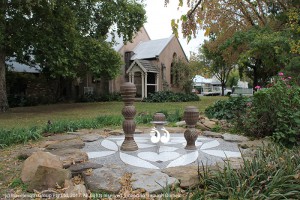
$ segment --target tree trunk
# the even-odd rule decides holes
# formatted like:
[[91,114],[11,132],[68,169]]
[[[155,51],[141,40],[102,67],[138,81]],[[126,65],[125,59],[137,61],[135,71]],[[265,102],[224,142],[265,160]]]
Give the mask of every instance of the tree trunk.
[[253,68],[253,88],[254,90],[257,85],[258,87],[258,70],[261,64],[261,60],[260,59],[256,59],[255,64]]
[[5,54],[2,52],[0,52],[0,112],[4,112],[8,110],[9,106],[8,103],[6,89],[6,76],[5,59]]
[[221,95],[224,96],[224,90],[226,86],[224,82],[224,80],[221,84],[221,89],[222,91]]

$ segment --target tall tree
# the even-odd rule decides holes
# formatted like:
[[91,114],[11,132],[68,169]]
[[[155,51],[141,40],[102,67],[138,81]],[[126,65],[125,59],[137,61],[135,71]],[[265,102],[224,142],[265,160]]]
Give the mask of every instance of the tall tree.
[[208,67],[209,70],[211,74],[217,78],[221,83],[222,91],[221,95],[224,96],[224,90],[225,90],[228,79],[230,73],[234,68],[234,64],[229,63],[231,62],[226,62],[223,57],[222,52],[220,49],[217,51],[211,51],[207,46],[207,45],[209,42],[207,41],[202,47],[202,52],[206,59],[210,61]]
[[7,110],[8,106],[5,87],[5,59],[12,56],[16,57],[19,62],[25,63],[31,65],[39,64],[42,70],[52,76],[75,77],[82,73],[89,71],[102,76],[112,78],[119,73],[121,61],[120,57],[105,40],[107,35],[111,30],[116,29],[117,34],[122,35],[125,41],[130,41],[135,33],[140,29],[145,21],[145,12],[142,1],[134,0],[76,0],[72,1],[66,0],[32,0],[28,1],[14,0],[0,0],[0,111],[3,112]]
[[[210,37],[210,42],[206,44],[210,51],[219,52],[220,46],[227,45],[227,49],[222,50],[222,55],[225,61],[235,62],[245,69],[250,69],[251,75],[255,86],[259,80],[264,81],[276,74],[276,70],[281,70],[277,66],[285,67],[289,61],[284,61],[284,59],[277,59],[276,56],[283,57],[290,59],[289,47],[286,46],[287,41],[293,40],[289,44],[297,44],[293,46],[298,47],[297,36],[286,34],[287,14],[291,10],[297,10],[292,13],[294,21],[294,25],[300,21],[295,19],[295,13],[299,12],[300,1],[294,0],[211,0],[187,0],[187,3],[191,8],[187,14],[182,16],[178,21],[173,20],[173,31],[177,31],[178,24],[181,20],[182,26],[182,33],[189,39],[196,34],[197,30],[202,29],[206,31],[205,34]],[[246,34],[248,38],[253,37],[246,41],[236,41],[242,38],[240,33]],[[228,40],[231,41],[233,37],[237,43],[228,46]],[[179,0],[180,7],[184,1]],[[264,77],[259,77],[262,72]],[[267,51],[265,47],[270,47]],[[286,41],[281,44],[280,41]]]

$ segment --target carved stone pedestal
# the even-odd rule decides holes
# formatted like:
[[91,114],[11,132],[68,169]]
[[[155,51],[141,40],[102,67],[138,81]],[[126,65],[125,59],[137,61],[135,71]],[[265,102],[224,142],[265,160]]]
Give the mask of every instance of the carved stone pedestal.
[[125,105],[123,109],[122,110],[122,115],[123,115],[125,119],[123,122],[123,130],[125,134],[125,139],[121,146],[121,150],[126,151],[134,151],[138,150],[138,147],[134,139],[134,134],[136,126],[134,119],[135,113],[136,115],[136,110],[133,104],[135,98],[136,92],[136,87],[133,83],[127,82],[123,84],[122,84],[120,89],[121,95],[123,99]]
[[196,141],[198,136],[198,132],[195,128],[195,126],[198,120],[199,116],[199,112],[197,108],[193,106],[188,106],[185,108],[184,115],[184,119],[187,125],[187,130],[184,132],[184,136],[186,140],[187,144],[185,148],[185,149],[190,150],[194,150],[196,149],[195,142]]

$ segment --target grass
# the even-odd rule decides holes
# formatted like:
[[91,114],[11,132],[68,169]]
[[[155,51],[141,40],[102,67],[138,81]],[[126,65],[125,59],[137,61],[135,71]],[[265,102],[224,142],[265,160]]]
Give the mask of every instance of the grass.
[[[0,113],[0,128],[8,129],[15,128],[29,128],[35,126],[45,126],[50,119],[52,122],[61,121],[67,121],[87,119],[92,119],[96,118],[100,116],[115,115],[121,116],[121,111],[124,105],[123,102],[98,102],[96,103],[84,103],[62,104],[45,105],[32,107],[25,107],[11,108],[8,112],[4,113]],[[227,97],[214,96],[212,97],[201,97],[201,101],[195,102],[179,102],[157,103],[135,102],[135,106],[137,111],[137,115],[141,113],[148,113],[150,114],[161,111],[167,111],[173,114],[177,109],[181,113],[183,113],[185,107],[191,105],[198,107],[200,112],[204,112],[205,108],[212,104],[216,101]]]
[[300,153],[299,148],[289,149],[279,145],[271,144],[269,146],[259,149],[251,160],[244,159],[243,166],[239,169],[236,170],[231,168],[229,164],[223,169],[219,169],[218,171],[210,171],[203,165],[203,172],[200,173],[200,183],[199,188],[191,199],[262,199],[299,199],[300,195]]

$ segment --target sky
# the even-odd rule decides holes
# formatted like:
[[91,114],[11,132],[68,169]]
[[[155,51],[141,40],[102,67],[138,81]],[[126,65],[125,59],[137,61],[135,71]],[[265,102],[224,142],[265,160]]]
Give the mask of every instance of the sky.
[[[178,0],[170,0],[168,5],[164,8],[164,0],[145,0],[146,7],[147,23],[143,25],[146,29],[149,35],[152,40],[158,39],[167,38],[172,34],[171,21],[173,19],[178,19],[181,15],[186,13],[188,9],[186,6],[182,7],[178,10]],[[204,39],[204,32],[199,31],[196,38],[193,38],[188,44],[186,39],[184,39],[181,33],[181,29],[179,26],[179,40],[184,50],[187,57],[190,57],[190,52],[198,52],[198,47],[203,43]]]

